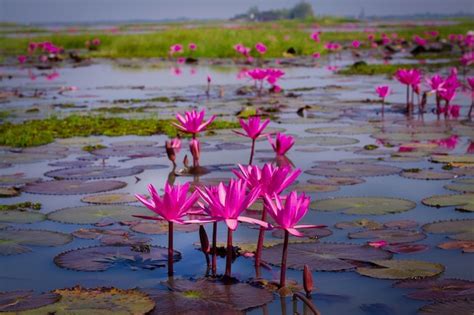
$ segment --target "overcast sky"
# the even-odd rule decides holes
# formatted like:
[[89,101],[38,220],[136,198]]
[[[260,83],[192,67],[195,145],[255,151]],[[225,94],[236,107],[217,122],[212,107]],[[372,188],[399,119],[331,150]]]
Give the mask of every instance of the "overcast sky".
[[[299,0],[0,0],[0,21],[4,21],[27,23],[116,21],[139,20],[152,20],[173,19],[182,17],[199,19],[222,18],[229,18],[236,14],[244,12],[253,5],[257,5],[261,10],[277,8],[290,7],[299,2]],[[364,9],[366,15],[399,15],[416,14],[429,12],[435,14],[452,14],[460,12],[474,14],[474,0],[310,0],[316,14],[321,15],[356,16]]]

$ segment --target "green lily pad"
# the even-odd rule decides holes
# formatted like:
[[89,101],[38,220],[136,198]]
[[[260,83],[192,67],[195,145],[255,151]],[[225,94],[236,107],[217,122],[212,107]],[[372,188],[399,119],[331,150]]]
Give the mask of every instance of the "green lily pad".
[[384,228],[382,224],[371,220],[365,219],[358,219],[360,220],[347,221],[339,222],[335,224],[335,227],[339,229],[347,229],[362,228],[371,230],[374,229],[379,229]]
[[99,287],[101,288],[83,288],[78,286],[68,289],[58,289],[51,292],[61,296],[58,302],[39,308],[21,312],[18,314],[25,315],[54,314],[59,315],[73,314],[78,315],[99,314],[104,315],[127,314],[148,314],[155,306],[155,302],[146,294],[135,289],[121,290],[123,289]]
[[434,155],[431,157],[431,161],[435,163],[463,163],[470,164],[474,163],[474,157],[473,155],[469,155],[465,154],[467,155]]
[[[287,267],[292,269],[303,270],[305,263],[314,271],[339,271],[353,269],[357,266],[353,261],[364,262],[369,262],[373,260],[386,259],[390,259],[392,254],[381,249],[375,248],[365,245],[335,243],[302,243],[298,244],[293,244],[288,247]],[[279,266],[281,262],[282,245],[280,244],[263,250],[262,255],[262,259],[270,264]]]
[[112,180],[90,181],[70,180],[54,180],[48,181],[30,184],[24,187],[23,192],[52,195],[63,195],[86,194],[96,193],[109,191],[119,189],[124,187],[127,185],[125,182]]
[[448,184],[443,187],[446,188],[446,189],[459,192],[474,193],[474,178],[467,178],[463,179],[458,179],[454,180],[452,184]]
[[354,138],[341,137],[331,136],[316,136],[312,137],[300,137],[296,139],[295,144],[296,145],[306,145],[311,144],[309,145],[328,146],[339,146],[355,144],[359,142],[359,140]]
[[108,166],[104,167],[100,166],[89,166],[87,167],[71,168],[67,168],[50,171],[45,173],[45,176],[54,178],[58,180],[82,180],[103,179],[129,176],[136,175],[143,172],[143,169],[138,167],[124,168],[120,168],[112,166]]
[[[119,268],[129,268],[133,270],[140,270],[138,269],[151,270],[166,266],[168,257],[168,252],[167,248],[152,246],[147,246],[143,251],[140,247],[128,246],[96,246],[71,250],[57,255],[54,259],[55,264],[62,268],[79,271],[104,271],[114,267]],[[181,254],[174,250],[174,262],[181,260]]]
[[338,198],[312,201],[311,205],[311,209],[319,211],[335,211],[342,212],[346,214],[367,215],[382,215],[407,211],[416,207],[416,203],[408,200],[388,197],[340,197]]
[[21,224],[38,222],[46,219],[46,215],[42,214],[42,213],[30,211],[14,210],[4,210],[0,211],[0,222],[15,223]]
[[60,299],[60,295],[53,293],[36,293],[31,290],[22,290],[20,291],[0,292],[0,312],[16,312],[39,308],[56,302]]
[[412,260],[375,260],[370,262],[377,266],[377,268],[371,267],[358,267],[356,270],[359,274],[374,278],[383,279],[406,279],[430,277],[438,275],[444,271],[444,266],[440,264],[428,262]]
[[118,204],[136,202],[137,200],[135,196],[131,194],[127,193],[108,193],[110,194],[93,195],[87,196],[82,198],[81,201],[86,203],[99,204]]
[[397,229],[380,229],[378,230],[370,230],[351,233],[348,234],[348,237],[352,239],[362,239],[379,240],[383,240],[389,243],[396,243],[394,244],[403,243],[409,243],[418,241],[422,240],[426,238],[426,234],[416,231],[405,230]]
[[411,132],[413,133],[407,132],[408,133],[402,132],[388,132],[384,133],[380,132],[382,133],[377,133],[372,135],[373,138],[387,141],[400,143],[400,142],[423,141],[429,141],[434,140],[443,139],[447,137],[447,133],[427,133]]
[[461,220],[441,221],[430,223],[423,225],[422,228],[425,232],[436,234],[446,234],[450,235],[450,238],[457,240],[467,240],[474,241],[474,219],[464,219],[466,220]]
[[72,241],[72,235],[58,232],[42,230],[15,230],[5,229],[0,231],[0,255],[15,255],[30,252],[31,250],[30,246],[40,246],[47,247],[63,245]]
[[11,186],[16,186],[23,185],[29,183],[35,182],[41,180],[38,178],[25,178],[25,174],[23,173],[14,173],[16,174],[0,175],[0,185]]
[[355,126],[348,125],[344,126],[343,124],[343,126],[321,127],[307,129],[304,131],[308,133],[319,134],[337,134],[344,135],[365,134],[370,134],[374,132],[375,128],[374,127],[369,125]]
[[92,137],[74,137],[70,138],[56,139],[55,142],[57,144],[69,147],[70,146],[77,146],[82,147],[88,145],[92,145],[101,143],[102,141],[101,139]]
[[450,241],[439,244],[437,247],[443,249],[447,250],[458,249],[462,249],[463,254],[464,253],[474,253],[474,241],[469,241],[453,240],[455,241]]
[[360,184],[365,182],[365,180],[361,178],[351,177],[328,177],[330,178],[314,179],[310,179],[309,178],[308,183],[318,185],[326,185],[343,186]]
[[428,206],[435,207],[445,207],[454,206],[456,210],[462,211],[473,212],[474,210],[474,194],[470,194],[466,193],[466,194],[441,195],[436,195],[422,200],[422,203]]
[[396,167],[386,165],[372,164],[363,163],[359,164],[340,162],[329,162],[319,162],[309,170],[304,172],[311,175],[319,176],[336,177],[359,177],[382,176],[388,175],[397,174],[402,170]]
[[217,280],[203,279],[199,279],[195,281],[183,279],[175,279],[162,284],[167,288],[163,290],[155,289],[149,289],[145,291],[158,305],[151,314],[155,315],[182,314],[242,314],[245,310],[265,305],[273,300],[273,294],[266,290],[245,283],[223,284]]
[[330,192],[339,190],[339,186],[329,185],[322,185],[314,184],[308,183],[310,184],[299,184],[293,185],[287,188],[288,191],[292,191],[296,190],[299,193],[304,192],[304,193],[325,192]]
[[77,224],[94,224],[99,223],[104,220],[108,220],[118,222],[136,220],[136,218],[132,215],[150,215],[151,211],[143,207],[123,205],[91,205],[89,206],[66,208],[57,210],[48,214],[48,219],[64,223]]
[[100,240],[100,243],[104,245],[118,246],[135,245],[147,244],[152,240],[149,238],[139,237],[134,234],[126,230],[120,229],[107,229],[92,228],[88,229],[80,229],[72,233],[72,235],[79,238],[88,239],[96,239]]
[[[169,225],[167,221],[163,220],[158,221],[158,220],[148,221],[142,221],[132,225],[130,228],[133,231],[145,234],[167,234]],[[195,232],[199,230],[199,224],[174,224],[173,228],[175,232],[184,232],[188,233],[191,232]]]
[[469,298],[465,298],[463,299],[459,299],[442,301],[427,305],[424,306],[418,310],[418,314],[425,315],[446,314],[467,315],[471,315],[474,308],[474,300]]
[[439,171],[427,170],[420,170],[415,172],[409,171],[403,171],[400,175],[403,177],[411,179],[424,180],[444,180],[453,179],[457,177],[458,175],[448,172]]

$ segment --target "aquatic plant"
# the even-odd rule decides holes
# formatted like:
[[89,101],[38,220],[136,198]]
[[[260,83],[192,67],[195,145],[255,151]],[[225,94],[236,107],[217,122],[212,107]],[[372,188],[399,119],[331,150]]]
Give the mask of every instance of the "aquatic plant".
[[250,138],[252,141],[250,157],[248,165],[252,165],[254,153],[255,147],[255,143],[257,139],[261,137],[266,136],[266,134],[261,134],[270,122],[271,120],[267,119],[261,123],[261,118],[257,116],[255,117],[249,117],[246,123],[244,119],[239,119],[240,124],[245,133],[235,130],[232,131],[241,136]]
[[291,149],[295,142],[294,138],[293,137],[288,135],[284,135],[283,133],[277,133],[274,141],[270,135],[267,135],[267,138],[273,149],[277,155],[278,156],[283,156]]

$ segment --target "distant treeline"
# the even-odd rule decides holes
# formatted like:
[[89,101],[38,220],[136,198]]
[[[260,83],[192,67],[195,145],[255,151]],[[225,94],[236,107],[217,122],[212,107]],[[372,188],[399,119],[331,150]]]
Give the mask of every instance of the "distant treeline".
[[231,19],[233,20],[240,20],[263,21],[268,21],[286,19],[301,19],[314,18],[314,14],[312,6],[309,3],[302,1],[290,9],[283,9],[264,11],[259,11],[258,6],[251,7],[246,13],[237,15]]

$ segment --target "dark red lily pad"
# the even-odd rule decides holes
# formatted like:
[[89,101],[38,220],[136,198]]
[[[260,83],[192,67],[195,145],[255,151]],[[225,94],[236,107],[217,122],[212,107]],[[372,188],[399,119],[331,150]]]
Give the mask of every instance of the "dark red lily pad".
[[[287,266],[292,269],[303,270],[305,263],[314,271],[340,271],[353,269],[357,266],[353,262],[369,262],[373,260],[384,259],[390,259],[392,254],[381,249],[375,248],[365,245],[335,243],[300,243],[296,244],[291,244],[288,248],[288,253]],[[279,266],[281,262],[282,245],[278,245],[264,249],[262,253],[262,259],[270,264]]]
[[[62,268],[80,271],[104,271],[116,267],[129,268],[133,270],[143,269],[150,270],[166,266],[168,257],[168,253],[166,248],[154,246],[148,246],[142,251],[139,247],[127,246],[96,246],[68,251],[57,255],[54,259],[55,264]],[[181,260],[181,254],[174,250],[174,262]]]
[[319,176],[336,177],[360,177],[383,176],[387,175],[398,174],[402,169],[395,167],[386,165],[374,164],[358,164],[339,162],[319,162],[309,170],[304,172],[311,175]]
[[17,312],[34,309],[57,302],[60,298],[60,294],[50,293],[36,293],[31,290],[23,290],[21,291],[0,292],[0,312]]
[[[143,221],[133,225],[129,228],[133,231],[145,234],[164,234],[168,233],[168,222],[163,220],[159,221]],[[199,230],[199,224],[174,224],[174,232],[184,232],[188,233],[191,232],[195,232]]]
[[457,279],[418,279],[416,280],[405,280],[397,282],[392,286],[397,288],[410,289],[417,289],[417,290],[406,295],[408,298],[419,300],[432,300],[437,301],[442,300],[462,298],[467,298],[474,299],[474,282],[472,281]]
[[445,249],[445,250],[458,249],[462,249],[463,254],[464,253],[474,253],[474,241],[465,240],[463,241],[459,240],[455,240],[453,241],[449,241],[438,245],[438,248]]
[[248,309],[265,305],[273,300],[273,295],[264,289],[258,288],[245,283],[228,284],[224,284],[216,280],[202,279],[194,281],[182,279],[174,279],[163,284],[168,288],[163,290],[153,289],[144,291],[158,304],[151,314],[157,315],[164,314],[239,314]]
[[[329,236],[333,234],[331,230],[326,228],[303,228],[298,230],[305,236],[303,237],[306,237],[312,239],[318,239],[323,238]],[[280,229],[277,229],[272,232],[272,236],[280,239],[284,238],[284,230]],[[296,238],[298,237],[293,237]]]
[[127,183],[120,181],[111,180],[91,181],[69,180],[61,181],[51,180],[53,181],[48,181],[31,184],[29,184],[23,188],[24,192],[39,194],[56,195],[64,195],[87,194],[105,192],[118,189],[125,187]]
[[465,299],[448,300],[426,305],[419,309],[418,314],[425,315],[432,315],[436,314],[439,315],[443,314],[468,315],[472,315],[474,308],[474,299],[470,299]]
[[131,176],[138,174],[143,172],[143,169],[135,167],[127,168],[121,168],[110,166],[105,167],[99,166],[90,166],[88,167],[72,168],[68,168],[56,170],[51,171],[44,174],[45,176],[54,178],[58,180],[83,180],[102,179]]
[[408,243],[414,242],[422,240],[426,238],[425,234],[417,231],[396,229],[379,229],[377,230],[369,230],[351,233],[347,234],[349,238],[358,239],[383,240],[391,244]]
[[429,246],[425,244],[392,244],[390,245],[384,246],[383,249],[387,250],[393,253],[400,254],[405,254],[416,253],[424,251],[430,248],[429,247]]

